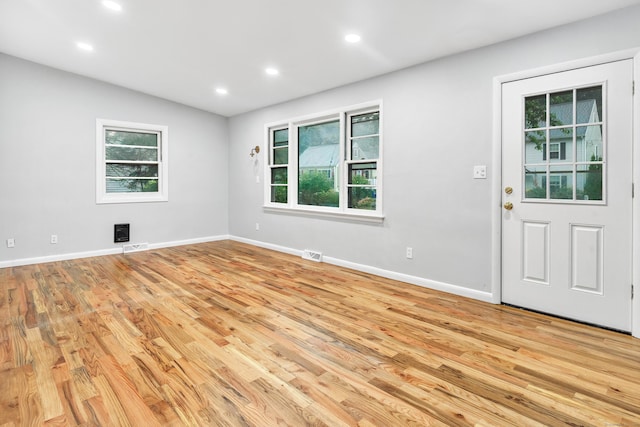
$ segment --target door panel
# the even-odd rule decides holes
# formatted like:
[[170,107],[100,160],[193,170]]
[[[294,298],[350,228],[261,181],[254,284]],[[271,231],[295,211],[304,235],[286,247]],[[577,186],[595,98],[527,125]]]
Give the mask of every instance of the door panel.
[[632,60],[626,60],[505,83],[502,87],[502,128],[503,202],[502,228],[503,302],[624,331],[631,329],[632,191]]
[[571,268],[572,276],[571,287],[573,290],[590,292],[602,295],[603,287],[603,274],[604,268],[603,249],[603,237],[604,229],[601,225],[596,227],[592,226],[571,225]]
[[545,284],[549,284],[549,223],[522,221],[522,238],[523,280]]

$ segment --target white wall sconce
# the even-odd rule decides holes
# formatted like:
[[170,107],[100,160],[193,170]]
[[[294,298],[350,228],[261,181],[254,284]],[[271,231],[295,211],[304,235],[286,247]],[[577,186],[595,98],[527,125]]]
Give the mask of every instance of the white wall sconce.
[[251,149],[250,155],[252,158],[257,154],[260,152],[260,146],[256,145],[255,147]]

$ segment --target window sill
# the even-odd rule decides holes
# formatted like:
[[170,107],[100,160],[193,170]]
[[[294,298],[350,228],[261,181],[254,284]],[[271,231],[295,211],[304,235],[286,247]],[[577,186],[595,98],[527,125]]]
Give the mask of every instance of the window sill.
[[145,193],[130,193],[129,197],[121,195],[105,195],[97,199],[96,202],[98,204],[110,204],[133,203],[139,203],[162,202],[167,202],[169,198],[165,195],[142,195]]
[[377,213],[342,212],[326,211],[298,208],[271,206],[263,206],[264,211],[268,213],[272,213],[312,217],[364,223],[379,224],[383,223],[385,216]]

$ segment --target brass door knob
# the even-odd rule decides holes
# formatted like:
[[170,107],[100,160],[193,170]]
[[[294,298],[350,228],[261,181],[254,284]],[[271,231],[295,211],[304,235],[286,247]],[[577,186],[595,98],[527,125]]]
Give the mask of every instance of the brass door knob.
[[513,208],[513,204],[511,202],[507,202],[503,205],[504,209],[508,210],[512,210]]

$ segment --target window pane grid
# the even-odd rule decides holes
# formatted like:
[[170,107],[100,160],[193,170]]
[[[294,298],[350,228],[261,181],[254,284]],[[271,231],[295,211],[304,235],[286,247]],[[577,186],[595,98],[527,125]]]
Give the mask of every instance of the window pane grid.
[[379,158],[379,111],[373,111],[349,116],[349,142],[346,155],[346,160],[370,160]]
[[269,163],[270,175],[269,173],[270,184],[269,201],[272,203],[279,203],[284,204],[288,203],[288,195],[289,187],[288,183],[289,143],[289,128],[283,128],[270,131],[270,138]]
[[[97,197],[98,203],[113,203],[143,201],[166,201],[166,164],[162,162],[162,151],[166,150],[167,126],[153,125],[97,119],[97,137],[98,149],[99,175],[97,183]],[[145,193],[138,195],[134,193]]]
[[346,109],[318,115],[314,118],[305,117],[298,122],[294,121],[268,129],[269,152],[268,167],[266,171],[267,186],[265,190],[265,200],[274,204],[286,204],[290,207],[323,212],[346,212],[354,209],[379,210],[376,202],[378,163],[380,155],[380,112],[370,104],[366,109],[357,107],[350,111]]
[[524,123],[523,130],[525,150],[523,155],[525,199],[584,201],[602,201],[603,192],[604,148],[602,85],[531,96],[524,98]]
[[350,125],[349,129],[346,167],[348,172],[346,185],[347,189],[348,208],[360,210],[377,210],[377,163],[380,151],[379,112],[375,111],[349,116]]
[[154,131],[137,130],[118,128],[110,128],[106,127],[104,133],[105,161],[125,162],[129,161],[156,162],[160,161],[160,152],[159,148],[161,141],[161,134]]

